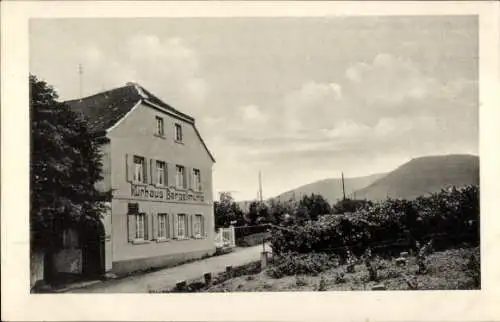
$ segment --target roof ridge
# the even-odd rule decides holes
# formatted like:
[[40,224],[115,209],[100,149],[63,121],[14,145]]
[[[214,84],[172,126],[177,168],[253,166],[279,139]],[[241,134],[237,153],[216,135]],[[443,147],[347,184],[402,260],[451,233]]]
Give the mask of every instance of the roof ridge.
[[180,115],[189,119],[194,123],[196,119],[192,116],[180,111],[173,107],[157,96],[143,87],[136,83],[134,83],[135,85],[139,87],[138,89],[136,86],[136,90],[140,90],[147,96],[143,98],[147,100],[148,100],[152,103],[158,105],[158,103],[154,101],[151,101],[150,98],[152,98],[157,101],[163,105],[162,107],[170,110]]
[[66,103],[78,101],[80,101],[96,97],[97,96],[104,95],[107,93],[108,93],[121,89],[131,86],[131,84],[127,83],[126,85],[115,87],[111,89],[100,92],[87,96],[64,101]]

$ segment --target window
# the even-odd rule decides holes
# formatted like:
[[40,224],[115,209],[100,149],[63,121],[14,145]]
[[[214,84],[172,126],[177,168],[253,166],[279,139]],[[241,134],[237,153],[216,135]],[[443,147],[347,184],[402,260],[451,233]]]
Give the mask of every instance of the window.
[[158,238],[161,239],[167,239],[168,233],[168,214],[158,214]]
[[176,165],[176,187],[179,188],[186,188],[186,177],[185,168],[184,166]]
[[166,185],[166,166],[165,162],[160,161],[156,161],[156,184],[161,186]]
[[179,214],[178,217],[178,234],[177,234],[179,238],[187,238],[188,225],[187,218],[185,214]]
[[195,217],[194,224],[194,228],[193,226],[194,232],[194,236],[200,238],[198,237],[202,237],[204,234],[204,225],[203,216],[201,215],[196,215]]
[[134,156],[134,175],[133,180],[136,182],[145,183],[145,161],[143,157]]
[[144,240],[145,238],[145,224],[146,216],[144,213],[140,213],[135,215],[136,219],[136,232],[135,239],[138,240]]
[[202,190],[201,183],[201,179],[200,170],[198,169],[193,169],[193,189],[196,191],[200,191]]
[[156,135],[164,137],[164,122],[163,118],[156,116]]
[[181,124],[177,123],[175,125],[175,140],[179,142],[181,142],[183,141],[183,137]]

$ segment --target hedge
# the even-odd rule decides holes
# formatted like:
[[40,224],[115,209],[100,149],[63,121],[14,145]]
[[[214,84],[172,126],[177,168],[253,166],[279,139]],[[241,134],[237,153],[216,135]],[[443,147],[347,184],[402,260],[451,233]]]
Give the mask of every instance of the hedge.
[[317,221],[310,221],[301,226],[296,225],[282,229],[275,229],[271,237],[271,246],[275,254],[321,252],[334,253],[343,256],[348,248],[355,254],[361,254],[368,247],[373,248],[375,252],[382,253],[415,247],[416,242],[422,242],[433,238],[436,247],[443,248],[465,242],[474,243],[479,243],[479,186],[467,186],[461,188],[451,187],[425,197],[420,197],[414,200],[392,199],[377,203],[348,215],[329,215],[321,216]]

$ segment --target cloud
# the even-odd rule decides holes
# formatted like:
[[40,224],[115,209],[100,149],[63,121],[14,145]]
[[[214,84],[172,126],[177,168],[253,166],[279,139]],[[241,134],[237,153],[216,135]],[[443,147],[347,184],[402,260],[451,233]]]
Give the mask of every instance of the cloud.
[[168,103],[188,113],[197,114],[205,106],[209,92],[209,87],[202,75],[200,58],[197,54],[182,38],[160,38],[155,35],[141,34],[130,38],[119,48],[105,55],[92,45],[85,46],[81,52],[81,59],[84,64],[85,80],[87,84],[102,88],[87,88],[92,92],[124,85],[127,81],[136,81]]
[[319,83],[311,81],[304,83],[300,88],[288,93],[283,97],[281,109],[282,115],[277,117],[282,119],[284,127],[291,131],[318,128],[330,127],[332,124],[332,118],[336,103],[341,100],[342,96],[341,85],[334,83]]
[[328,170],[331,161],[340,163],[349,160],[363,160],[367,162],[377,155],[399,156],[399,160],[407,156],[431,154],[441,151],[452,152],[477,149],[478,131],[477,117],[478,111],[474,98],[477,93],[477,82],[464,79],[442,81],[424,74],[413,61],[386,54],[379,54],[369,63],[353,64],[345,70],[345,78],[323,82],[309,81],[283,95],[276,108],[267,109],[253,105],[244,106],[238,109],[240,117],[237,121],[219,129],[225,133],[220,143],[239,151],[237,156],[249,164],[258,163],[278,164],[285,169],[301,166]]
[[429,96],[436,86],[436,80],[421,73],[416,64],[410,60],[388,54],[379,54],[369,63],[356,63],[347,68],[345,75],[347,82],[346,86],[350,91],[352,97],[358,94],[356,97],[361,104],[382,106],[388,108],[394,107],[408,99],[422,100]]
[[253,125],[258,124],[262,125],[268,121],[269,117],[268,115],[264,113],[261,108],[255,105],[248,105],[240,107],[241,116],[243,122],[247,122],[252,124]]

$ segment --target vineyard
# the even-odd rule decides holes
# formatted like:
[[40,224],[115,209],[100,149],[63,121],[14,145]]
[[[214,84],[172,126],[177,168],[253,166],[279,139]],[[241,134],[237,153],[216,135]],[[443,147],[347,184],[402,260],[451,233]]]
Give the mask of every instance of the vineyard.
[[316,220],[283,222],[278,225],[270,224],[241,228],[238,234],[241,238],[266,233],[261,229],[271,227],[269,242],[273,255],[264,263],[256,262],[247,267],[235,269],[233,273],[219,275],[211,285],[199,284],[202,288],[194,288],[190,291],[207,292],[299,291],[372,290],[425,290],[480,289],[481,283],[479,236],[479,189],[476,185],[459,188],[453,187],[431,195],[413,200],[402,200],[390,199],[377,203],[367,202],[353,213],[320,215]]
[[476,185],[460,188],[453,187],[425,197],[420,197],[415,200],[388,200],[370,205],[353,213],[342,215],[321,215],[317,221],[309,221],[300,225],[292,225],[284,229],[274,229],[271,238],[271,246],[274,254],[279,256],[289,253],[322,253],[335,254],[345,259],[347,253],[351,252],[356,255],[362,255],[369,247],[375,254],[386,255],[394,255],[401,251],[416,250],[422,244],[432,240],[434,249],[444,249],[464,243],[475,245],[479,244],[479,189]]

